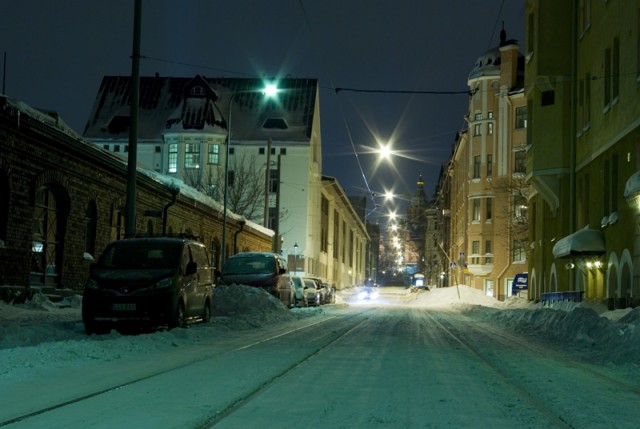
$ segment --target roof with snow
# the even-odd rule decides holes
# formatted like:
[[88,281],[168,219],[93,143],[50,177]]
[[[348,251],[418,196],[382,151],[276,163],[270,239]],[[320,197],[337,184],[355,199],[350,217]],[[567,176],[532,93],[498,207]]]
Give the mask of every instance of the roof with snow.
[[[261,141],[271,137],[277,140],[308,142],[311,134],[317,100],[318,80],[314,79],[285,78],[277,81],[279,92],[275,97],[267,98],[262,93],[266,81],[256,78],[206,78],[201,76],[189,77],[161,77],[157,75],[150,77],[140,77],[140,106],[138,120],[138,137],[142,140],[161,140],[163,134],[169,132],[202,131],[226,136],[228,123],[231,124],[232,140]],[[126,140],[129,136],[130,114],[131,78],[127,76],[104,76],[83,134],[87,139],[101,139]]]

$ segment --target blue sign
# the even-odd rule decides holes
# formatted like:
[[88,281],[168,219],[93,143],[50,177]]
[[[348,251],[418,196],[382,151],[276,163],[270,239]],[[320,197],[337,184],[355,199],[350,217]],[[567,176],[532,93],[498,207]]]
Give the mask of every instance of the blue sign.
[[516,274],[512,283],[512,295],[515,295],[522,291],[527,290],[528,290],[528,273],[518,273],[520,274]]

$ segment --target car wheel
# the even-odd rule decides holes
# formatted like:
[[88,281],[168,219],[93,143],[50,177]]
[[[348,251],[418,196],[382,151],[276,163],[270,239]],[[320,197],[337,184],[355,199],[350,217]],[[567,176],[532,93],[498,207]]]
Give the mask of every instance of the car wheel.
[[209,323],[211,319],[211,308],[210,301],[207,299],[204,306],[202,318],[203,323]]
[[177,327],[182,328],[186,327],[186,317],[184,305],[182,301],[179,301],[174,312],[173,317],[169,325],[169,328],[172,329]]

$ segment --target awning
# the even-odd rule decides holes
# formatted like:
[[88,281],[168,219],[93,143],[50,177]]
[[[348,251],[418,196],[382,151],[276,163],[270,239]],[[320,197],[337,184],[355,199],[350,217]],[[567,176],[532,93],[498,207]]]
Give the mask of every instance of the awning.
[[605,253],[605,246],[604,237],[602,231],[593,229],[583,229],[561,239],[553,246],[553,254],[555,258],[580,257],[598,256]]

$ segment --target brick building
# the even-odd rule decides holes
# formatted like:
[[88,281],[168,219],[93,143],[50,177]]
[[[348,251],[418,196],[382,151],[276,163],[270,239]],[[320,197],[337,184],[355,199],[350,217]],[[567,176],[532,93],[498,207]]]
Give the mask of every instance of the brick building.
[[[85,140],[68,127],[54,112],[41,112],[22,103],[0,95],[0,286],[83,290],[90,263],[110,241],[123,238],[126,194],[126,159]],[[140,233],[184,233],[195,235],[211,249],[212,260],[216,262],[222,231],[222,207],[179,181],[139,168],[137,178],[136,231]],[[245,250],[268,251],[272,249],[273,231],[232,214],[228,218],[228,234],[233,244],[234,252]]]

